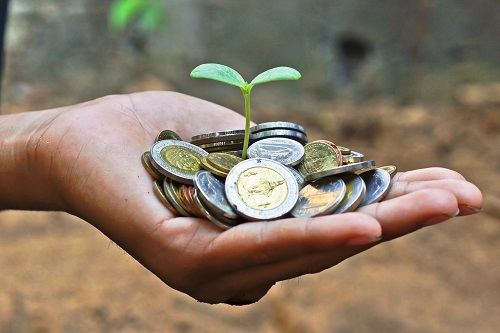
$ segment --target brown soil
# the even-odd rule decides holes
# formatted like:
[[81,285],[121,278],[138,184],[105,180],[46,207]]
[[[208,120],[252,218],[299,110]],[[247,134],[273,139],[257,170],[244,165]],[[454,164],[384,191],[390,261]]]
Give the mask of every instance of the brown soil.
[[364,153],[367,158],[375,159],[379,165],[394,164],[401,170],[432,166],[441,166],[455,169],[480,187],[485,196],[484,213],[474,216],[456,218],[448,222],[381,245],[322,273],[306,276],[277,284],[264,299],[254,305],[239,307],[202,304],[166,286],[94,228],[77,218],[60,213],[0,212],[0,332],[281,332],[285,333],[362,332],[497,332],[500,325],[500,266],[497,261],[500,256],[500,192],[498,178],[500,170],[500,116],[498,104],[467,106],[460,104],[439,107],[421,105],[399,106],[387,100],[378,100],[359,106],[341,100],[303,115],[283,110],[257,110],[255,121],[288,120],[300,123],[308,129],[310,140],[324,138]]

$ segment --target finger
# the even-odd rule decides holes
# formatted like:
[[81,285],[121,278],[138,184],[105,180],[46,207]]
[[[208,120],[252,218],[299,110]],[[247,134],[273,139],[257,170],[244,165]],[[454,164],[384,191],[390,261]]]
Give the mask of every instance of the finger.
[[466,180],[460,173],[449,169],[438,167],[432,167],[428,168],[407,171],[405,172],[398,172],[394,177],[393,181],[421,181],[432,180],[447,179]]
[[341,215],[333,215],[314,218],[308,218],[286,219],[268,222],[253,222],[240,225],[221,234],[211,242],[210,246],[206,248],[204,252],[207,256],[207,263],[212,267],[220,266],[219,273],[223,274],[251,267],[278,262],[297,256],[320,251],[327,251],[348,244],[356,244],[373,242],[379,239],[381,235],[381,229],[379,224],[373,217],[363,214],[350,213]]
[[473,184],[461,179],[453,178],[443,179],[421,180],[424,177],[407,177],[403,176],[396,178],[393,182],[390,190],[384,200],[388,200],[408,194],[417,191],[424,189],[429,189],[433,188],[446,190],[453,194],[456,198],[460,211],[460,215],[466,215],[479,212],[483,204],[483,197],[480,190]]

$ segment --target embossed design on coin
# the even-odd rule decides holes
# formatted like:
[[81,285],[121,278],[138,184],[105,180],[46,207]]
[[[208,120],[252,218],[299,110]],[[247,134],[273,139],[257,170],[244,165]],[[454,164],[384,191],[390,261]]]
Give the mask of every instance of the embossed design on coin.
[[364,182],[360,176],[353,174],[349,173],[345,173],[337,176],[339,178],[343,180],[346,185],[346,192],[343,199],[333,213],[334,214],[338,214],[346,212],[351,212],[355,210],[359,205],[364,197],[366,190],[366,186]]
[[226,196],[230,204],[236,212],[245,217],[252,220],[272,219],[280,217],[289,212],[293,207],[298,197],[298,186],[296,180],[288,169],[279,163],[271,160],[258,158],[245,160],[234,167],[229,173],[226,180],[225,187]]
[[288,166],[293,166],[301,162],[304,157],[304,147],[297,141],[285,138],[267,138],[269,139],[264,139],[252,144],[248,149],[247,153],[250,158],[267,158]]
[[208,153],[199,147],[183,141],[171,140],[163,140],[154,144],[151,149],[152,163],[161,173],[170,178],[183,183],[192,185],[194,176],[197,171],[201,169],[201,158],[208,155]]
[[305,151],[305,155],[304,159],[297,167],[298,171],[305,176],[325,170],[334,168],[339,166],[339,162],[337,153],[332,146],[323,142],[316,141],[306,144],[304,147]]
[[359,206],[360,207],[376,202],[380,201],[387,193],[389,191],[391,178],[388,172],[382,169],[373,169],[360,174],[366,185],[366,192],[365,196]]
[[344,197],[346,190],[346,186],[340,178],[334,177],[328,177],[307,185],[300,191],[298,200],[296,205],[291,212],[291,215],[295,217],[309,217],[325,215],[329,214],[336,209]]
[[227,174],[235,165],[243,161],[244,160],[240,157],[225,153],[210,153],[207,157],[207,162],[216,168]]

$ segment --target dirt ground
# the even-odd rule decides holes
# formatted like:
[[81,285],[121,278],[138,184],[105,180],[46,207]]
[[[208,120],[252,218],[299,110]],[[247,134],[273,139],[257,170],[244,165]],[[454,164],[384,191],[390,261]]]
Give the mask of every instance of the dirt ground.
[[475,216],[455,218],[445,223],[378,246],[329,270],[277,284],[264,299],[254,305],[239,307],[203,304],[169,288],[90,225],[68,214],[6,211],[0,214],[0,332],[239,332],[314,333],[339,332],[426,332],[430,333],[463,332],[497,332],[500,325],[500,223],[500,154],[500,109],[496,103],[476,104],[451,103],[447,105],[397,105],[389,100],[375,100],[361,105],[339,100],[306,113],[296,113],[278,109],[257,110],[255,121],[282,120],[294,121],[308,128],[310,140],[324,138],[364,153],[367,158],[376,160],[378,165],[395,164],[400,171],[431,166],[441,166],[457,170],[481,189],[485,196],[484,212]]

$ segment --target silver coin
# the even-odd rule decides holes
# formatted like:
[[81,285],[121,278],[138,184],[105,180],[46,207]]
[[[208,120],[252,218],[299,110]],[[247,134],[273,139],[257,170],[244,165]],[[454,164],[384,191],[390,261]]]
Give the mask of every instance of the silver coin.
[[219,227],[225,230],[229,229],[232,227],[236,226],[238,224],[244,222],[242,221],[237,221],[225,218],[212,212],[202,201],[199,197],[199,195],[196,190],[193,198],[195,203],[203,214],[204,214],[207,219]]
[[151,161],[158,171],[164,175],[179,182],[192,185],[194,176],[197,171],[201,169],[201,158],[208,155],[208,152],[198,147],[187,142],[175,140],[162,140],[162,141],[155,142],[151,148]]
[[250,158],[267,158],[288,166],[292,166],[296,165],[302,161],[304,157],[304,146],[298,142],[294,140],[286,138],[267,138],[254,143],[248,148],[247,153]]
[[250,132],[252,133],[256,133],[262,131],[276,129],[288,129],[298,131],[304,133],[302,134],[306,134],[306,129],[302,126],[291,122],[279,121],[274,121],[272,122],[268,122],[259,124],[250,128]]
[[373,166],[375,165],[375,161],[372,160],[356,163],[345,165],[338,167],[336,167],[318,172],[312,173],[305,176],[306,181],[310,182],[322,178],[339,174],[346,172],[353,172],[357,170]]
[[329,214],[335,210],[343,199],[346,192],[346,185],[340,178],[334,177],[328,177],[319,180],[306,186],[300,191],[297,203],[291,212],[291,215],[295,217],[307,217],[320,216]]
[[391,178],[389,173],[385,170],[381,169],[373,169],[360,174],[360,176],[366,184],[366,193],[364,197],[359,206],[360,207],[365,206],[372,203],[380,201],[387,193],[389,191]]
[[227,141],[219,141],[211,143],[197,145],[201,148],[204,149],[218,148],[221,147],[240,146],[239,145],[243,146],[244,141],[242,140],[231,140]]
[[198,196],[206,206],[210,207],[211,211],[219,214],[229,219],[238,219],[239,217],[234,211],[226,199],[224,182],[213,175],[210,171],[201,170],[196,173],[194,180],[194,185],[197,191]]
[[349,173],[345,173],[337,176],[339,178],[343,180],[346,185],[346,192],[343,199],[333,213],[334,214],[338,214],[346,212],[351,212],[355,210],[359,205],[364,197],[366,192],[366,186],[364,182],[360,176],[353,174]]
[[225,141],[224,137],[225,138],[231,137],[231,140],[235,140],[239,138],[241,140],[245,139],[244,138],[245,130],[243,129],[238,129],[234,130],[230,130],[206,133],[198,135],[192,137],[191,141],[193,142],[194,141],[199,143],[203,143],[203,141],[213,142],[218,141]]
[[287,167],[290,172],[292,173],[298,184],[299,191],[304,187],[308,184],[307,183],[301,173],[294,168],[292,167]]
[[232,150],[228,151],[225,151],[225,153],[233,155],[241,158],[243,153],[243,151],[241,150]]
[[288,213],[295,206],[298,196],[298,185],[293,175],[286,166],[274,161],[268,159],[259,158],[244,160],[231,169],[226,179],[225,188],[226,197],[233,209],[239,214],[250,220],[269,220],[281,217]]
[[288,138],[299,142],[304,145],[308,142],[307,135],[301,132],[293,130],[281,129],[274,130],[267,130],[250,134],[250,138],[252,142],[268,138],[272,138],[281,137]]

